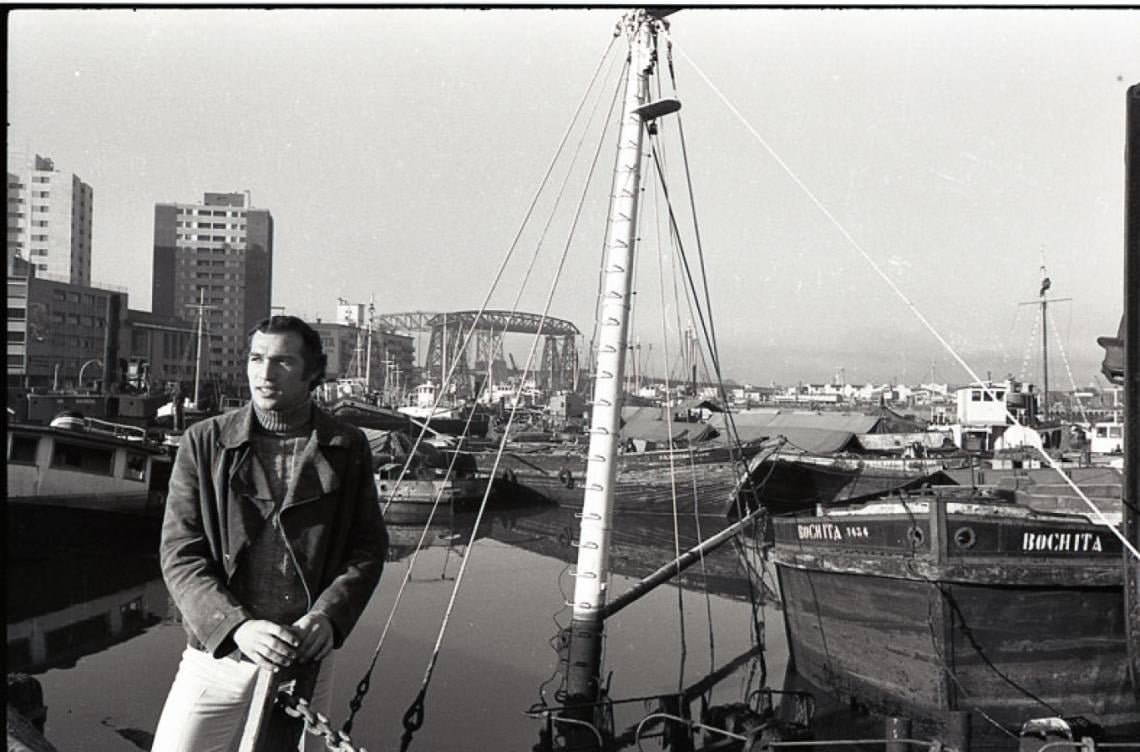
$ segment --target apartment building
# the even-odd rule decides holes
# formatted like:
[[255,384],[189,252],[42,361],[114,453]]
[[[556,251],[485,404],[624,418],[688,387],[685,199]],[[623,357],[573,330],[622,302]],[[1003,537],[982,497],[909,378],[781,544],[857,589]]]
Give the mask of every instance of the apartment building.
[[21,258],[32,264],[39,278],[49,277],[79,285],[90,285],[93,211],[93,189],[76,175],[56,169],[52,159],[37,154],[30,157],[9,153],[7,176],[7,259]]
[[244,391],[246,332],[270,314],[273,258],[273,219],[269,210],[252,208],[249,193],[205,193],[202,203],[160,203],[155,205],[152,295],[152,313],[179,318],[195,324],[201,314],[204,328],[203,365],[210,382],[218,382],[232,395]]

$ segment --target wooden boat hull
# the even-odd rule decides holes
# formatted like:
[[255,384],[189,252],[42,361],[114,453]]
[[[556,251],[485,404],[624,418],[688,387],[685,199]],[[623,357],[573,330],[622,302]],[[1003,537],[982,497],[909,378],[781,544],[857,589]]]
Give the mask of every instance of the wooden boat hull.
[[[749,480],[754,488],[757,501],[775,515],[809,512],[819,505],[826,506],[857,503],[898,491],[915,489],[927,484],[942,484],[951,482],[941,474],[943,463],[937,460],[868,458],[864,459],[820,456],[776,455],[751,464]],[[750,494],[746,486],[736,493]]]
[[397,482],[397,478],[376,478],[376,484],[379,500],[387,522],[425,522],[435,507],[437,518],[443,520],[450,511],[460,511],[479,507],[491,479],[484,477],[437,479],[423,479],[407,477]]
[[909,505],[902,512],[876,513],[874,504],[848,514],[775,519],[773,556],[784,605],[787,637],[796,671],[813,683],[883,714],[948,723],[953,712],[971,712],[975,730],[996,722],[1015,733],[1026,719],[1048,716],[1081,716],[1121,739],[1140,735],[1140,707],[1128,676],[1121,545],[1110,530],[1073,515],[1045,515],[998,505],[932,502]]
[[[743,462],[761,450],[762,446],[757,444],[733,450],[721,445],[688,449],[623,454],[619,457],[615,493],[620,508],[671,511],[675,501],[678,511],[689,512],[698,507],[721,510],[744,472]],[[537,501],[549,501],[564,505],[582,506],[586,467],[585,454],[575,451],[551,450],[544,452],[504,452],[496,470],[496,475],[507,479],[518,487],[517,494],[530,495]],[[490,471],[495,460],[494,452],[479,453],[478,463],[481,470]]]

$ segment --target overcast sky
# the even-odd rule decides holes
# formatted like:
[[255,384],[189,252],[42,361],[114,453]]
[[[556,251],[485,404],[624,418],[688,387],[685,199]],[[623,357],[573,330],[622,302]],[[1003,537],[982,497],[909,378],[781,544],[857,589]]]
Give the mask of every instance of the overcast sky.
[[[1024,375],[1039,383],[1039,339],[1034,307],[1043,257],[1058,301],[1051,309],[1060,340],[1050,337],[1053,387],[1069,387],[1063,350],[1077,384],[1090,384],[1103,355],[1094,338],[1116,332],[1122,307],[1124,98],[1128,85],[1140,82],[1140,12],[1099,10],[747,10],[686,10],[670,17],[678,94],[725,375],[742,382],[829,381],[841,367],[849,382],[929,379],[959,383],[968,379],[935,338],[759,141],[763,141],[980,375]],[[620,9],[570,10],[149,10],[16,11],[8,19],[8,147],[43,154],[94,187],[93,279],[130,288],[130,307],[149,310],[154,203],[199,202],[206,191],[250,191],[255,206],[271,210],[276,224],[273,304],[307,317],[333,318],[337,298],[375,303],[381,313],[478,309],[621,15]],[[667,302],[673,283],[657,277],[658,251],[642,248],[636,330],[650,371],[663,371],[664,330],[674,337],[681,314]],[[549,312],[591,331],[602,225],[590,218]],[[536,272],[522,300],[523,310],[542,311],[549,279]],[[510,270],[491,306],[509,309],[525,276]],[[552,252],[537,267],[551,273],[562,238],[551,231]],[[669,189],[680,201],[685,174],[674,169]],[[612,149],[597,162],[602,173],[612,168]],[[643,224],[662,209],[647,203]]]

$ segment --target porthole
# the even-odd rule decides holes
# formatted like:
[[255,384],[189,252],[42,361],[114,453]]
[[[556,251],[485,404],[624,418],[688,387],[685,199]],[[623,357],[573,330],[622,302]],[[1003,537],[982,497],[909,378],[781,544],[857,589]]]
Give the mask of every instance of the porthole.
[[973,547],[977,540],[977,536],[974,530],[970,527],[961,527],[956,530],[954,534],[954,540],[956,545],[962,549],[969,549]]

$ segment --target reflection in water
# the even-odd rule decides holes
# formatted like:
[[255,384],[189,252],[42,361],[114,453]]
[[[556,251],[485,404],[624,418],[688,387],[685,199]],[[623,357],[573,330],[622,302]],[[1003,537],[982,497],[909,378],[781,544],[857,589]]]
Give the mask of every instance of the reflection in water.
[[[724,528],[728,522],[722,514],[704,514],[673,518],[670,514],[620,509],[615,512],[610,543],[610,569],[614,574],[639,579],[647,576]],[[764,577],[757,536],[745,535],[709,553],[676,579],[682,587],[736,599],[769,599],[773,595],[769,579]],[[571,563],[576,563],[580,507],[562,506],[544,509],[540,514],[516,517],[493,534],[496,539],[513,546]],[[621,594],[619,590],[610,594],[611,599]]]
[[34,561],[10,561],[7,569],[7,670],[38,674],[52,668],[73,666],[78,659],[128,640],[161,621],[168,613],[168,599],[156,558],[87,553],[51,557]]

